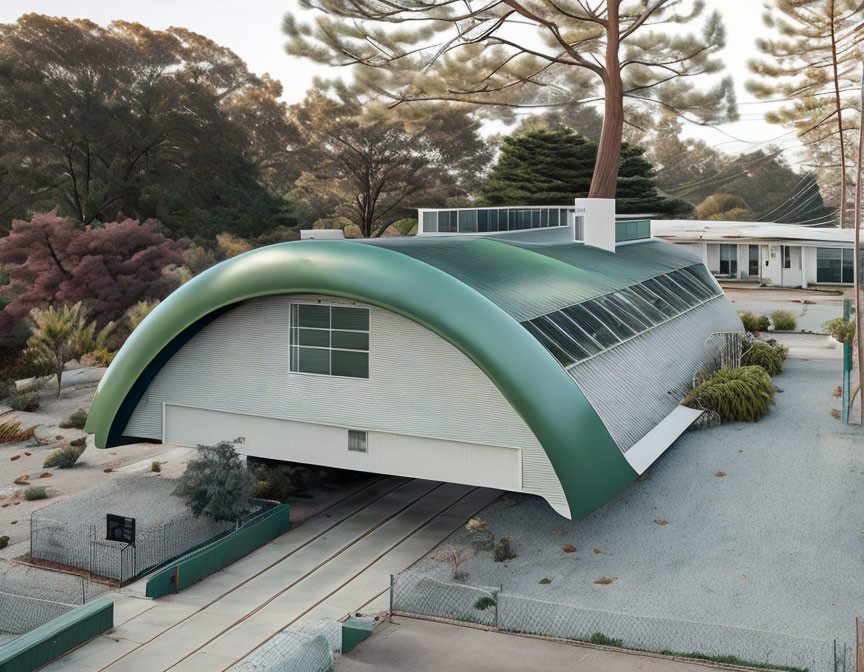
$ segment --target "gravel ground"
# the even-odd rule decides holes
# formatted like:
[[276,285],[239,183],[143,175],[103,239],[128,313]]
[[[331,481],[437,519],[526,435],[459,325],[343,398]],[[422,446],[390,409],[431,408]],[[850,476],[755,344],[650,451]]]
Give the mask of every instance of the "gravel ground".
[[847,290],[842,294],[804,290],[760,288],[752,287],[748,288],[732,287],[728,285],[724,288],[728,297],[738,312],[750,311],[756,314],[769,314],[776,310],[788,310],[796,316],[798,330],[816,333],[823,333],[822,324],[834,318],[843,316],[843,297],[852,298],[851,290]]
[[[854,621],[864,606],[864,583],[860,581],[864,551],[864,526],[860,513],[864,508],[862,433],[857,427],[841,425],[830,413],[840,405],[832,393],[840,381],[840,363],[833,357],[817,361],[795,358],[794,348],[784,372],[774,380],[783,390],[770,414],[757,424],[730,423],[714,429],[686,433],[642,477],[602,509],[579,521],[568,521],[557,515],[538,497],[508,494],[478,514],[497,538],[512,534],[518,558],[498,564],[484,551],[463,565],[469,585],[502,587],[508,593],[602,611],[756,629],[803,637],[855,641]],[[441,554],[438,548],[410,571],[449,581],[452,566],[432,559]],[[463,529],[447,542],[470,545],[477,535]],[[577,551],[563,552],[567,544]]]
[[[135,444],[107,450],[96,449],[89,437],[87,448],[73,469],[42,468],[45,458],[62,444],[86,435],[82,430],[58,428],[59,423],[78,408],[89,409],[99,379],[104,369],[79,369],[80,373],[69,372],[63,380],[86,380],[87,382],[65,387],[58,398],[54,385],[50,384],[43,389],[40,408],[31,413],[13,412],[7,407],[0,407],[0,422],[19,420],[23,428],[34,426],[38,441],[0,445],[0,535],[10,536],[9,547],[0,551],[0,558],[21,555],[29,550],[29,518],[32,513],[90,487],[119,478],[119,469],[142,460],[148,465],[152,459],[170,450],[170,446],[151,444]],[[14,479],[28,475],[31,483],[48,486],[49,499],[27,502],[22,496],[26,486],[13,483]],[[183,466],[178,459],[178,469]],[[170,463],[163,470],[172,468]],[[44,474],[50,475],[39,479]]]

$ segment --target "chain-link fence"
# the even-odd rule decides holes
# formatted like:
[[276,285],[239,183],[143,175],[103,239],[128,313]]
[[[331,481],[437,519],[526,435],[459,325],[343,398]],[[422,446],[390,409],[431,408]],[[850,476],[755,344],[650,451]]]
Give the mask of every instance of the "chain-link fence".
[[[32,514],[30,524],[30,554],[32,558],[86,570],[92,574],[125,583],[211,539],[235,529],[235,523],[215,520],[204,515],[196,517],[173,493],[174,484],[166,478],[127,478],[115,481],[110,492],[104,493],[105,499],[94,498],[91,493],[64,500]],[[136,518],[135,545],[106,540],[105,514],[111,512]],[[254,500],[255,510],[239,524],[245,523],[274,504],[263,500]],[[122,502],[114,501],[124,491],[126,496]]]
[[310,627],[295,627],[280,633],[246,657],[229,668],[230,672],[326,672],[333,667],[333,651],[339,651],[341,646],[341,625],[335,621],[324,624],[316,624]]
[[391,611],[408,615],[424,615],[487,625],[506,631],[597,643],[637,650],[671,654],[696,654],[723,662],[744,662],[785,666],[806,669],[812,672],[852,672],[852,667],[837,664],[842,655],[834,656],[834,642],[737,627],[584,609],[568,605],[527,598],[507,593],[501,588],[482,588],[440,581],[417,574],[406,573],[393,577],[391,584]]
[[51,571],[4,561],[0,564],[0,642],[30,631],[69,611],[74,608],[106,593],[111,589],[107,585],[90,582],[83,576]]

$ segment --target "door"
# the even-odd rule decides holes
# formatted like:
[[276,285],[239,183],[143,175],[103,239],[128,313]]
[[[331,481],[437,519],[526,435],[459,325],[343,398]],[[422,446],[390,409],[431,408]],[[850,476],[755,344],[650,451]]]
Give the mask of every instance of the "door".
[[757,280],[760,279],[760,263],[759,245],[748,245],[748,274],[749,278]]

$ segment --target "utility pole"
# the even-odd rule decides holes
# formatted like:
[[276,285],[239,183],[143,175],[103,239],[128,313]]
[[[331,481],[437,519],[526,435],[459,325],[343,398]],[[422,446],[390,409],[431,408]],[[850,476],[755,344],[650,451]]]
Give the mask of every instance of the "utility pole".
[[[858,152],[855,179],[856,183],[855,201],[854,278],[855,321],[856,325],[855,337],[857,360],[858,383],[856,391],[861,394],[859,405],[859,426],[864,424],[864,390],[862,386],[864,382],[864,341],[862,341],[862,326],[864,322],[862,318],[861,291],[861,257],[860,238],[862,223],[862,162],[862,154],[864,154],[864,48],[861,52],[862,64],[862,75],[861,79]],[[854,402],[855,395],[851,396],[850,405]]]

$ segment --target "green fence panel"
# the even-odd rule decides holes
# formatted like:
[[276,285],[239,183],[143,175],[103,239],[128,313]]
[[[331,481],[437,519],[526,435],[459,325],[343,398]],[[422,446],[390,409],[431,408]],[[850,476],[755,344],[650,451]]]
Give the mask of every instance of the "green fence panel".
[[157,572],[146,582],[146,596],[155,598],[187,588],[285,533],[290,527],[290,506],[284,504],[275,507],[238,530],[198,549],[186,554]]
[[106,596],[76,608],[31,631],[19,636],[0,647],[0,672],[30,672],[43,666],[81,644],[113,627],[113,598]]

